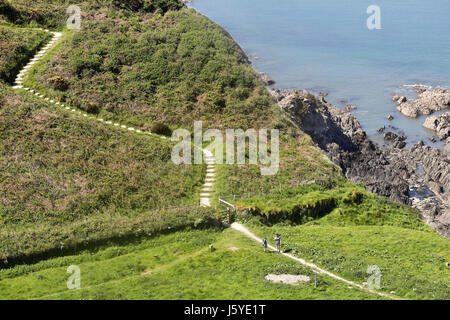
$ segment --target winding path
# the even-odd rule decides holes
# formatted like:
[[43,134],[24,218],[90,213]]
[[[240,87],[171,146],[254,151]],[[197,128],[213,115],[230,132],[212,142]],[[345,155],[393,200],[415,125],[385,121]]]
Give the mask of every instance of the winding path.
[[[47,102],[71,112],[76,113],[84,117],[101,122],[105,124],[139,134],[153,135],[162,139],[167,139],[166,137],[152,134],[151,132],[146,132],[112,121],[106,121],[103,119],[92,116],[54,100],[38,92],[23,85],[24,78],[29,72],[33,65],[40,61],[45,55],[62,37],[62,33],[58,32],[50,32],[49,30],[37,29],[51,33],[53,35],[51,40],[29,61],[17,75],[15,81],[13,88],[16,89],[22,89],[28,91],[38,97],[47,101]],[[200,205],[202,206],[211,207],[211,199],[215,178],[215,161],[211,152],[205,149],[203,151],[204,157],[207,167],[206,176],[202,191],[200,194]]]
[[[352,281],[343,278],[324,269],[323,269],[316,265],[305,260],[286,253],[281,252],[281,255],[298,262],[312,269],[320,274],[324,274],[332,278],[345,283],[352,287],[356,287],[362,290],[387,298],[397,300],[405,300],[401,298],[390,294],[381,292],[374,290]],[[238,231],[242,233],[248,237],[262,244],[262,239],[259,238],[251,232],[244,226],[238,223],[231,224],[231,228]],[[268,245],[269,248],[273,251],[277,251],[275,247]]]
[[[166,137],[152,134],[151,132],[146,132],[111,121],[106,121],[100,118],[95,117],[82,112],[65,105],[41,94],[32,89],[23,86],[23,80],[33,66],[35,64],[42,59],[47,52],[61,39],[63,33],[55,32],[51,32],[48,30],[43,30],[51,33],[53,36],[49,43],[40,50],[18,74],[15,80],[14,89],[22,89],[28,91],[38,97],[45,100],[50,103],[71,112],[79,114],[87,118],[99,121],[105,124],[139,134],[143,134],[152,135],[163,139],[167,139]],[[200,195],[200,205],[206,207],[211,207],[211,199],[216,177],[216,163],[213,155],[209,150],[203,149],[204,159],[207,165],[206,176]],[[304,265],[309,267],[319,273],[324,274],[339,281],[346,283],[350,286],[359,288],[363,290],[386,298],[395,299],[402,299],[398,297],[371,289],[352,281],[343,278],[328,271],[323,269],[316,265],[286,253],[282,253],[283,256],[296,261]],[[263,241],[242,225],[238,223],[232,223],[231,228],[242,233],[248,237],[260,243]],[[270,245],[269,248],[274,251],[277,249]]]

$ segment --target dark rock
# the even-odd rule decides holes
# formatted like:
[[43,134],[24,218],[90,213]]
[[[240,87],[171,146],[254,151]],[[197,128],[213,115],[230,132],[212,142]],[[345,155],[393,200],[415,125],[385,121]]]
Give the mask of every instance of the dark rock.
[[396,134],[392,132],[386,132],[384,135],[384,140],[389,141],[394,141],[398,140],[399,136]]
[[[448,192],[450,188],[450,159],[437,149],[425,146],[421,140],[412,148],[406,150],[406,137],[390,132],[385,132],[385,138],[392,142],[394,148],[380,148],[367,138],[358,121],[349,113],[327,104],[323,103],[303,91],[291,91],[278,103],[281,109],[305,132],[309,134],[317,145],[324,151],[331,161],[341,168],[344,175],[351,181],[364,184],[367,190],[397,202],[409,204],[418,209],[428,224],[434,228],[442,235],[450,237],[450,196]],[[425,185],[431,190],[447,191],[427,199],[410,198],[410,186]],[[423,165],[423,174],[416,174],[418,164]]]
[[395,118],[391,115],[388,115],[386,118],[387,120],[391,121]]
[[399,141],[401,140],[394,142],[393,147],[398,149],[402,149],[406,146],[406,142],[404,141]]

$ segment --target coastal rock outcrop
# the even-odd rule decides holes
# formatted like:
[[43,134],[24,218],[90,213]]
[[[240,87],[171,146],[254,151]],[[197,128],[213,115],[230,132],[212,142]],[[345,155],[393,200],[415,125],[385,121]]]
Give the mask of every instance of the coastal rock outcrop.
[[368,190],[397,202],[408,203],[409,186],[402,176],[406,177],[410,174],[405,169],[400,176],[392,167],[402,166],[402,163],[390,163],[381,150],[368,138],[355,117],[350,113],[321,102],[306,91],[300,90],[277,95],[280,108],[305,132],[311,136],[315,142],[327,155],[333,162],[341,168],[345,176],[351,181],[364,184]]
[[393,97],[393,100],[397,102],[397,110],[407,117],[415,118],[421,115],[428,115],[434,113],[432,112],[443,110],[450,107],[450,91],[445,89],[436,89],[434,90],[427,90],[419,93],[415,100],[408,101],[405,97],[401,97],[396,100],[396,96]]
[[[408,167],[416,167],[416,169],[410,176],[407,181],[410,186],[411,205],[420,211],[427,224],[431,226],[441,234],[450,238],[450,159],[442,152],[438,149],[427,146],[420,142],[409,149],[394,151],[396,149],[386,150],[389,154],[390,161],[403,163]],[[428,196],[423,195],[428,193]]]
[[384,140],[392,142],[393,147],[395,148],[402,149],[406,146],[406,141],[405,143],[406,137],[405,135],[400,136],[392,132],[386,132],[384,135]]
[[[445,153],[425,145],[421,142],[409,149],[403,149],[406,137],[397,135],[391,132],[386,132],[385,137],[393,143],[393,147],[381,148],[368,138],[355,117],[350,113],[325,103],[306,91],[302,90],[284,92],[279,90],[273,92],[280,108],[306,133],[310,135],[319,148],[323,150],[330,160],[340,167],[346,178],[351,181],[364,184],[367,190],[387,198],[393,201],[409,204],[420,211],[425,221],[443,235],[450,238],[450,170],[450,161]],[[420,195],[420,187],[431,192],[425,197]],[[394,145],[401,142],[401,147]]]
[[427,118],[423,125],[423,127],[436,132],[439,139],[440,140],[444,140],[450,137],[450,111],[439,116],[431,116]]

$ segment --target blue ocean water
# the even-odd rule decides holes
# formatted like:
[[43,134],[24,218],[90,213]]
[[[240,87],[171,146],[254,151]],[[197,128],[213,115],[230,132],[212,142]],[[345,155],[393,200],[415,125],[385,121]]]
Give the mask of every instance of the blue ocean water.
[[[383,125],[397,127],[393,132],[405,132],[410,143],[425,140],[433,134],[421,127],[426,118],[408,119],[398,113],[391,99],[391,94],[401,94],[413,98],[417,94],[405,85],[420,84],[450,88],[450,0],[421,1],[417,0],[281,0],[193,0],[190,6],[224,27],[252,58],[254,69],[266,73],[275,80],[277,88],[304,88],[316,92],[329,92],[327,100],[340,108],[350,103],[359,107],[353,113],[371,138],[382,143],[382,136],[375,131]],[[366,11],[370,5],[380,6],[381,30],[368,30],[366,22],[369,16]],[[396,118],[391,122],[385,118],[390,113]]]

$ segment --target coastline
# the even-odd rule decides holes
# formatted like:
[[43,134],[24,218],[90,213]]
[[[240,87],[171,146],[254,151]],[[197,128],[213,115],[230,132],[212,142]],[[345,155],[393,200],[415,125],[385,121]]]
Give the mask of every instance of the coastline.
[[[436,36],[427,36],[427,40],[433,44],[433,50],[427,51],[430,55],[413,53],[421,47],[414,39],[411,32],[406,32],[402,26],[404,16],[384,31],[370,31],[357,19],[360,9],[354,5],[345,6],[330,2],[327,7],[337,15],[330,18],[316,3],[300,3],[293,1],[286,1],[274,7],[267,1],[261,1],[257,14],[253,14],[251,3],[234,0],[226,2],[213,2],[205,0],[197,0],[188,5],[226,29],[247,53],[255,69],[269,75],[277,82],[276,87],[282,89],[294,89],[303,88],[317,95],[321,92],[328,92],[327,101],[340,108],[345,108],[346,104],[357,105],[358,109],[353,112],[370,138],[381,145],[384,141],[382,136],[376,131],[383,125],[392,126],[391,130],[399,135],[405,134],[407,146],[412,146],[420,141],[439,149],[445,147],[443,142],[428,140],[434,134],[422,127],[424,119],[414,119],[401,116],[391,98],[391,94],[404,95],[411,99],[416,94],[412,88],[417,86],[438,88],[450,86],[450,76],[442,70],[450,68],[450,61],[446,54],[448,47]],[[392,3],[383,5],[386,10],[404,8],[403,4]],[[420,13],[419,7],[407,13],[413,16]],[[427,28],[431,29],[439,26],[429,21]],[[413,29],[416,34],[426,36],[422,31]],[[390,114],[394,117],[391,121],[385,118]],[[438,53],[443,59],[435,60]],[[404,41],[397,41],[402,37]]]
[[[383,133],[386,141],[386,133],[391,133],[394,141],[390,144],[381,146],[375,141],[369,138],[356,117],[350,113],[358,106],[347,105],[352,108],[344,110],[330,104],[325,100],[326,94],[321,94],[315,98],[318,103],[311,103],[306,96],[313,95],[305,89],[285,90],[275,89],[276,82],[266,73],[256,69],[252,63],[252,56],[238,44],[249,63],[261,78],[285,115],[296,123],[300,129],[311,136],[319,149],[335,164],[342,169],[345,176],[350,181],[364,184],[368,190],[396,202],[407,204],[419,211],[424,221],[441,235],[450,239],[450,155],[445,155],[443,148],[427,146],[421,140],[407,148],[403,138],[393,132],[403,130],[389,125],[390,132],[380,128],[378,132]],[[307,117],[314,125],[308,124],[299,117],[298,108],[303,106],[305,102],[308,106],[308,113]],[[403,84],[402,86],[419,93],[418,89],[431,90],[431,86],[420,84],[415,85]],[[424,173],[418,174],[419,168],[424,168]],[[447,167],[447,171],[442,172],[442,168]],[[229,32],[221,26],[230,36]]]

